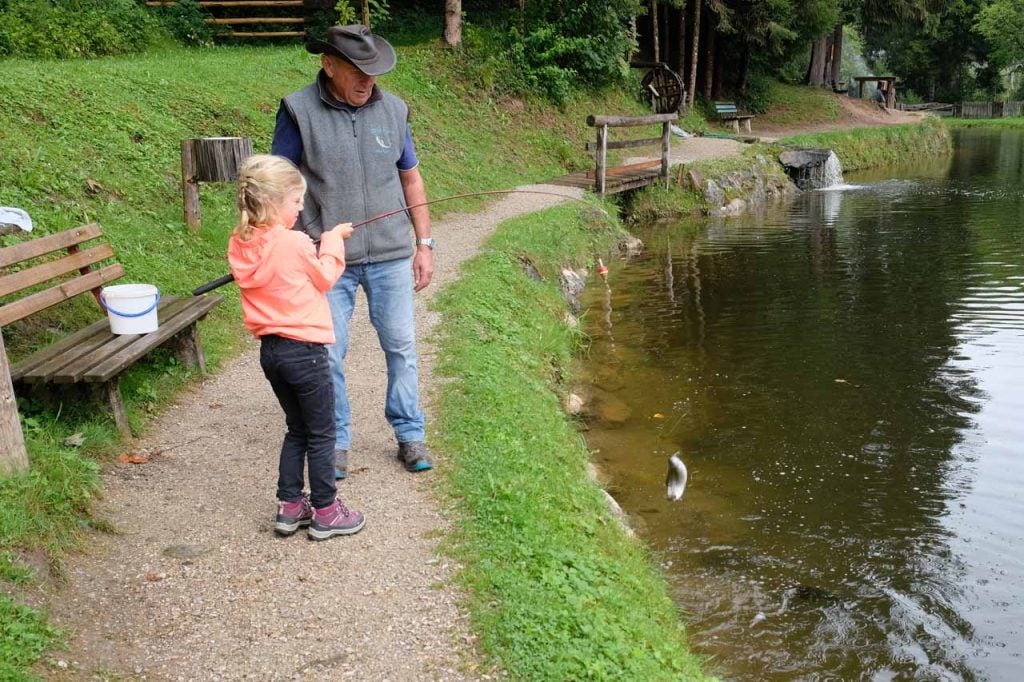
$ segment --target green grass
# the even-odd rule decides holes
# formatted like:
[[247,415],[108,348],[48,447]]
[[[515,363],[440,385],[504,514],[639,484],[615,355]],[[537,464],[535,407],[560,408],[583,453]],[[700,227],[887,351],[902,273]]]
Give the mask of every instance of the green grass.
[[0,679],[7,681],[28,680],[32,678],[25,670],[40,657],[43,652],[59,641],[59,633],[48,625],[41,615],[31,609],[17,604],[4,595],[0,595]]
[[[686,164],[687,171],[696,171],[706,180],[714,180],[723,187],[726,203],[735,198],[746,198],[754,188],[752,171],[756,170],[765,186],[780,186],[788,183],[783,167],[774,161],[780,150],[777,146],[768,144],[753,144],[744,146],[741,155],[715,159],[710,159]],[[630,220],[637,222],[649,222],[672,217],[702,214],[715,207],[709,206],[704,197],[703,189],[698,190],[688,186],[680,186],[673,182],[670,187],[652,186],[645,188],[636,194],[629,208]],[[738,182],[723,184],[720,179],[730,175]]]
[[[180,141],[195,136],[250,136],[256,152],[268,152],[279,98],[311,82],[319,63],[300,46],[174,50],[122,58],[73,61],[1,60],[0,100],[18,104],[0,108],[0,205],[22,207],[34,217],[36,237],[92,221],[99,221],[126,271],[124,282],[152,282],[165,294],[189,294],[194,287],[228,272],[224,252],[234,217],[232,185],[201,185],[203,228],[195,234],[184,227],[180,183]],[[409,101],[421,165],[431,199],[480,190],[501,189],[557,177],[590,164],[582,144],[594,136],[584,119],[591,113],[639,113],[644,107],[624,93],[581,94],[557,110],[537,100],[498,100],[474,84],[454,80],[462,71],[459,54],[442,49],[434,39],[399,46],[399,66],[379,82]],[[100,487],[99,468],[123,447],[107,415],[69,391],[50,403],[23,397],[19,401],[31,466],[29,472],[0,480],[0,552],[43,549],[58,568],[63,555],[96,523],[90,518],[92,502]],[[167,353],[157,352],[122,376],[122,390],[133,429],[144,432],[149,419],[194,378]],[[3,329],[7,350],[15,361],[32,350],[103,316],[85,296]],[[213,371],[241,349],[244,338],[235,288],[218,289],[227,299],[199,326],[209,366]],[[461,200],[435,205],[433,215],[479,207],[484,200]],[[64,444],[76,432],[85,435],[80,448]],[[0,245],[17,243],[17,237],[2,237]]]
[[786,128],[833,123],[839,120],[839,105],[835,94],[819,87],[793,85],[773,82],[770,91],[770,103],[768,111],[755,117],[755,125],[776,128]]
[[[559,406],[560,383],[583,339],[563,321],[567,306],[558,289],[558,274],[563,263],[590,264],[617,238],[620,228],[610,220],[573,204],[504,222],[476,258],[464,265],[462,277],[439,294],[437,305],[443,315],[438,342],[442,352],[438,373],[450,378],[440,393],[438,426],[443,449],[453,460],[446,469],[448,486],[460,518],[454,550],[466,566],[463,576],[471,594],[470,612],[486,653],[515,680],[587,679],[701,679],[698,661],[688,653],[682,627],[665,585],[639,541],[630,539],[611,518],[600,490],[585,475],[588,449]],[[528,260],[543,276],[541,283],[524,274],[523,261]]]
[[779,145],[832,149],[840,159],[844,170],[849,171],[891,164],[912,159],[926,158],[950,153],[952,149],[951,135],[943,120],[935,117],[929,117],[917,124],[879,127],[791,136],[779,140]]
[[1002,128],[1019,128],[1024,127],[1024,117],[1016,117],[993,119],[961,119],[948,117],[943,119],[947,126],[954,128],[987,127]]

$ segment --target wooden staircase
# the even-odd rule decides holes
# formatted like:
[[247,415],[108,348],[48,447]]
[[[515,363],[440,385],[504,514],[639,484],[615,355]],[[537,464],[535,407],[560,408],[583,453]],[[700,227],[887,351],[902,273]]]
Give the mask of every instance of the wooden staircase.
[[[207,24],[231,28],[220,35],[235,38],[259,38],[304,37],[305,33],[304,0],[201,0],[196,3],[212,15],[205,20]],[[175,6],[176,2],[172,0],[151,0],[146,2],[146,6],[157,7]],[[274,8],[277,16],[261,16],[263,8]]]

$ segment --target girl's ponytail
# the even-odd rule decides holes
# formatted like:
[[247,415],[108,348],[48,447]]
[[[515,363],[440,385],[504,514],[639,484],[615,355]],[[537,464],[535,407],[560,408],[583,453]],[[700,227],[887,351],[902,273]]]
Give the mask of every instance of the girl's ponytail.
[[239,212],[239,218],[233,232],[242,242],[251,239],[254,227],[270,225],[277,217],[277,208],[289,194],[297,190],[305,191],[306,183],[298,169],[287,159],[283,157],[264,154],[249,156],[240,167],[236,201]]

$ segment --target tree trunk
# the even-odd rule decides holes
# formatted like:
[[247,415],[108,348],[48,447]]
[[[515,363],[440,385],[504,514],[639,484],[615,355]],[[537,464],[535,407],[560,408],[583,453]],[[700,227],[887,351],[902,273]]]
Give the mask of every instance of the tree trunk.
[[702,0],[694,0],[694,15],[692,33],[692,42],[690,72],[689,87],[690,107],[693,108],[695,101],[697,72],[699,51],[699,40],[701,25],[701,10]]
[[823,65],[823,71],[822,78],[824,87],[830,88],[834,88],[834,83],[832,79],[832,66],[834,55],[834,49],[833,36],[829,34],[826,38],[825,55],[825,62]]
[[832,40],[833,46],[832,71],[831,76],[833,87],[838,88],[841,78],[842,52],[843,46],[843,24],[840,23],[835,26]]
[[807,84],[809,85],[824,86],[824,70],[826,55],[827,40],[826,36],[821,36],[814,43],[811,56],[811,61],[808,73]]
[[653,62],[660,62],[659,26],[658,15],[658,8],[656,0],[651,0],[651,6],[650,13],[653,47]]
[[723,53],[728,43],[719,40],[717,34],[713,39],[714,66],[711,92],[713,100],[718,100],[723,98],[725,80],[724,79],[724,73],[725,59]]
[[370,9],[368,0],[363,0],[362,5],[362,23],[368,28],[372,27],[371,26]]
[[746,94],[747,90],[750,59],[751,52],[749,43],[744,42],[742,47],[740,67],[739,68],[737,89],[739,93]]
[[707,24],[707,31],[704,49],[705,57],[705,73],[703,87],[703,94],[706,99],[711,99],[713,90],[715,68],[716,32],[709,17]]
[[461,0],[445,0],[444,41],[448,47],[459,47],[461,44],[462,20],[462,11]]
[[[685,3],[679,8],[677,33],[678,37],[678,45],[676,65],[676,71],[682,76],[685,72],[686,35],[685,16],[686,4]],[[1012,73],[1011,75],[1011,92],[1012,90]],[[685,104],[685,96],[682,103]]]

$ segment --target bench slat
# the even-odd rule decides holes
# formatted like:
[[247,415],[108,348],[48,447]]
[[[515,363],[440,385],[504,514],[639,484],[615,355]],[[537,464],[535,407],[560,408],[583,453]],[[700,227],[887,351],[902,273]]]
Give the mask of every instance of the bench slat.
[[102,235],[102,229],[96,222],[68,230],[6,247],[0,248],[0,269],[14,264],[96,238]]
[[[301,7],[303,4],[303,0],[252,0],[248,1],[242,0],[200,0],[196,3],[201,7],[277,7],[286,6]],[[146,6],[173,6],[178,3],[173,0],[151,0],[146,2]]]
[[45,348],[40,350],[26,358],[11,368],[12,380],[16,381],[21,380],[24,376],[35,372],[36,368],[54,358],[67,352],[78,344],[85,341],[96,334],[109,333],[109,321],[104,319],[76,332]]
[[213,25],[258,24],[263,24],[267,23],[274,24],[303,24],[305,20],[301,17],[280,17],[276,18],[268,17],[230,17],[228,18],[206,18],[205,23]]
[[166,321],[161,323],[157,331],[138,338],[135,343],[105,360],[85,373],[83,379],[88,382],[106,382],[121,372],[145,354],[203,317],[222,300],[221,296],[207,294],[201,296],[182,299],[186,307],[173,313]]
[[17,292],[97,263],[114,255],[113,249],[107,244],[103,244],[59,259],[51,261],[5,276],[0,276],[0,297]]
[[[116,335],[110,332],[108,324],[108,330],[98,343],[80,353],[70,362],[60,363],[56,366],[44,366],[39,369],[39,380],[57,383],[76,383],[82,380],[86,373],[109,358],[128,348],[145,336],[140,334]],[[167,304],[158,310],[158,319],[162,311],[165,316],[171,317],[187,304],[189,300],[169,296],[162,300],[167,300]]]
[[231,37],[259,38],[286,37],[290,37],[305,36],[305,31],[277,31],[255,32],[242,32],[237,31],[226,34]]
[[[23,374],[22,381],[29,384],[42,383],[53,381],[57,383],[72,383],[73,379],[66,381],[56,381],[55,376],[60,375],[67,375],[68,367],[80,361],[84,357],[103,353],[106,345],[119,339],[110,333],[109,323],[106,323],[107,329],[99,329],[94,335],[82,340],[76,345],[57,355],[51,355],[49,359]],[[115,351],[111,350],[107,354]]]
[[21,299],[0,307],[0,327],[45,309],[69,299],[76,295],[100,286],[123,276],[125,272],[120,264],[115,263],[98,270],[25,297]]

